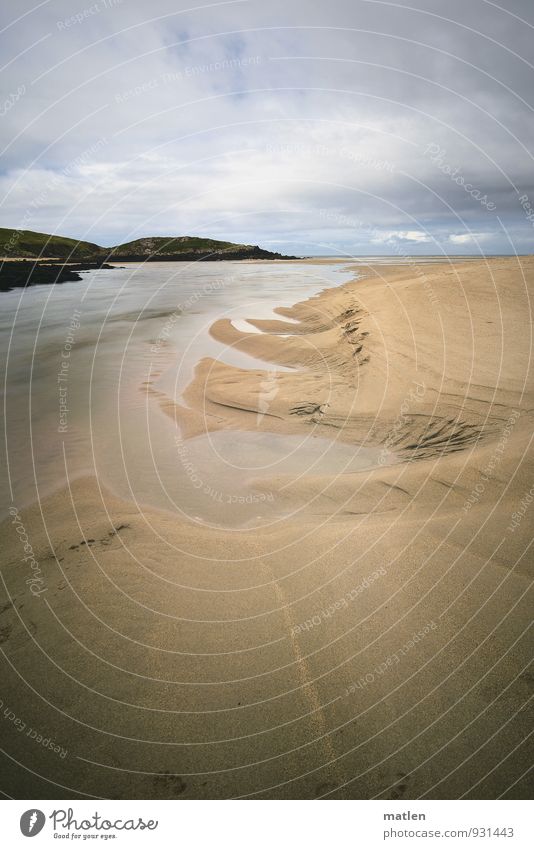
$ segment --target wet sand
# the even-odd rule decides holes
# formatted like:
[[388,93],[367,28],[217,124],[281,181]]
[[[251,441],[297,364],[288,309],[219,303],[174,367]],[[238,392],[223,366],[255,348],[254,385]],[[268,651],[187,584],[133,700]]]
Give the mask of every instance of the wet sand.
[[212,326],[213,337],[273,364],[271,370],[245,370],[205,358],[179,405],[162,393],[153,395],[188,438],[221,430],[311,436],[379,450],[376,467],[346,474],[258,475],[258,492],[271,492],[282,517],[259,529],[213,529],[118,499],[86,477],[3,523],[1,642],[3,674],[1,729],[4,764],[14,798],[116,797],[151,798],[527,798],[528,788],[532,642],[529,638],[533,483],[531,329],[534,262],[533,258],[366,269],[367,276],[282,311],[278,320],[251,321],[262,333],[245,333],[224,319]]

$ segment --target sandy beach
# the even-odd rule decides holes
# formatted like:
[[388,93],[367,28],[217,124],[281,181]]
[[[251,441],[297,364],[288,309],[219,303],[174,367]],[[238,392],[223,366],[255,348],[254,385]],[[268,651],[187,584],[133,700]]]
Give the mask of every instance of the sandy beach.
[[375,450],[374,467],[348,473],[290,475],[258,473],[254,486],[277,506],[273,521],[260,527],[213,528],[116,497],[96,477],[86,476],[25,509],[15,504],[2,527],[0,633],[4,686],[0,733],[10,772],[9,792],[16,798],[213,798],[306,799],[528,798],[531,673],[531,552],[534,485],[531,298],[534,294],[533,257],[358,267],[362,277],[278,312],[278,319],[248,319],[258,332],[245,332],[223,317],[209,329],[214,340],[265,361],[265,368],[240,368],[209,357],[201,359],[181,402],[149,384],[142,389],[170,416],[183,440],[223,431],[276,433],[316,439]]

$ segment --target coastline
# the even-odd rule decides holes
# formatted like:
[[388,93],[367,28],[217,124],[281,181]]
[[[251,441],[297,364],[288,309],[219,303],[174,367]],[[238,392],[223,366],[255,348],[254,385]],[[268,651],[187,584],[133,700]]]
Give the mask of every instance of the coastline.
[[179,423],[185,438],[222,429],[313,435],[384,448],[397,462],[348,475],[260,479],[289,517],[267,529],[213,530],[114,498],[89,477],[19,513],[47,589],[32,595],[19,539],[9,519],[1,528],[5,542],[2,572],[8,595],[1,619],[10,708],[70,753],[56,763],[22,734],[16,740],[36,765],[33,776],[14,766],[13,794],[19,798],[56,798],[59,786],[96,797],[129,798],[372,798],[494,798],[513,786],[509,798],[526,798],[527,736],[529,588],[529,521],[519,512],[534,479],[531,443],[534,391],[530,361],[530,303],[534,282],[534,258],[426,265],[423,277],[407,266],[379,266],[359,279],[278,312],[280,320],[249,321],[263,333],[243,333],[223,319],[210,329],[215,339],[292,371],[278,372],[265,391],[265,370],[246,370],[202,359],[181,406],[160,397],[161,407]]

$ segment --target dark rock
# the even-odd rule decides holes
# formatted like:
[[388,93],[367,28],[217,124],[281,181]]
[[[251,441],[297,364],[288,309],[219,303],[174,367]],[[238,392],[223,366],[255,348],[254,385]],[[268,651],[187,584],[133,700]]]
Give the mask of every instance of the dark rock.
[[16,288],[24,288],[30,286],[56,284],[71,281],[78,281],[82,279],[79,272],[100,268],[110,269],[115,267],[98,261],[91,261],[67,265],[62,262],[23,260],[19,261],[3,261],[0,266],[0,292],[6,292]]

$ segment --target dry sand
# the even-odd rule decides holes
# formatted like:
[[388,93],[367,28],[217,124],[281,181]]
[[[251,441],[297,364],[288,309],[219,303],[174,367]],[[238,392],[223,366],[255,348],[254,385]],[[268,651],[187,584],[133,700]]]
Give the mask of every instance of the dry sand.
[[[272,375],[202,360],[182,407],[160,399],[188,436],[219,428],[309,434],[384,448],[382,458],[399,462],[356,474],[261,480],[287,516],[269,527],[253,531],[209,529],[116,499],[87,477],[3,524],[1,648],[4,653],[1,726],[5,764],[13,797],[264,798],[525,798],[528,787],[532,642],[528,640],[534,465],[531,447],[533,400],[530,296],[534,293],[534,259],[519,259],[367,269],[366,276],[280,313],[280,320],[255,322],[262,334],[243,334],[222,320],[211,329],[215,337],[273,363],[294,368]],[[25,530],[39,566],[43,583],[25,584],[32,571],[18,536]],[[48,738],[68,753],[45,747]]]

